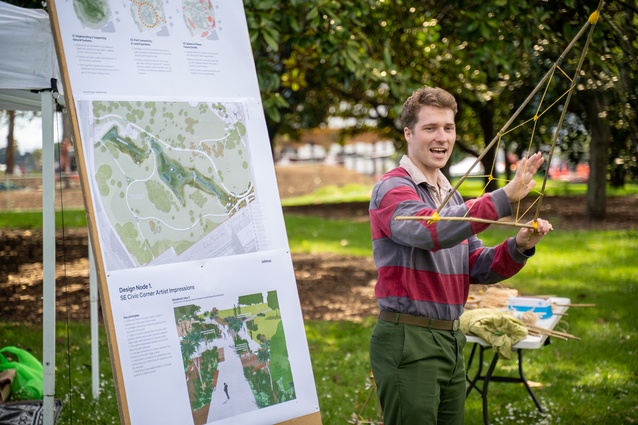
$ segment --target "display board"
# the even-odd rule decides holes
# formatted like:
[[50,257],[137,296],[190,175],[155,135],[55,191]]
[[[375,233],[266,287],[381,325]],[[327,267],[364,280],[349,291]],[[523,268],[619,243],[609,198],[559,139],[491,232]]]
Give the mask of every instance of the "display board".
[[73,126],[79,168],[100,283],[103,308],[123,424],[269,424],[278,423],[321,424],[319,408],[264,115],[242,2],[238,0],[215,1],[57,0],[49,4],[67,102]]

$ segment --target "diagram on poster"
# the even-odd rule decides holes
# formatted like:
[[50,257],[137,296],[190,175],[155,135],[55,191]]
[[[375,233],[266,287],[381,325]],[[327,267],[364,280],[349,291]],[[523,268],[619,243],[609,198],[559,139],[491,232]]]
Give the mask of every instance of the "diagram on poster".
[[217,26],[212,2],[209,0],[202,1],[198,0],[182,0],[182,11],[185,23],[191,35],[195,37],[214,39],[216,38],[216,33],[215,31]]
[[[167,36],[169,19],[165,11],[164,2],[157,0],[129,0],[121,3],[130,10],[130,18],[140,33],[154,33],[159,36]],[[203,1],[197,0],[181,0],[181,11],[184,26],[193,37],[213,39],[217,39],[216,31],[217,27],[213,4],[210,0]],[[114,32],[113,15],[109,2],[104,0],[75,0],[73,4],[75,15],[83,27],[106,32]],[[117,10],[114,14],[120,14]]]
[[[112,309],[118,333],[117,338],[132,423],[232,425],[238,423],[272,424],[319,410],[311,370],[298,295],[295,290],[294,270],[287,251],[276,250],[221,258],[116,271],[109,274]],[[161,392],[149,392],[148,388],[162,388]]]
[[[97,199],[116,238],[105,239],[113,258],[130,259],[133,267],[176,261],[184,252],[196,251],[199,258],[254,252],[258,246],[253,214],[241,214],[256,198],[249,152],[244,104],[236,102],[215,103],[100,101],[91,101],[82,109],[88,116],[86,121],[92,123],[90,137],[93,156],[91,168],[98,194]],[[119,261],[124,266],[132,266],[126,261]]]
[[[73,8],[76,16],[79,21],[84,27],[92,29],[100,29],[109,32],[113,31],[111,20],[112,15],[110,5],[107,0],[80,0],[76,1],[73,1]],[[110,25],[110,30],[105,28]]]
[[196,304],[187,304],[174,308],[175,322],[180,341],[180,345],[193,417],[195,425],[201,425],[295,399],[296,395],[283,326],[279,310],[277,291],[271,291],[266,294],[258,293],[240,296],[230,309],[205,300]]

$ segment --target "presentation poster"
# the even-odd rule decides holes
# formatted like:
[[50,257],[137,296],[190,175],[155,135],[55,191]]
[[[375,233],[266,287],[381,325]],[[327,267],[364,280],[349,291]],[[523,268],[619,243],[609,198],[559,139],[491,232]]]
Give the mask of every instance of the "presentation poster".
[[310,418],[297,423],[320,424],[319,408],[265,120],[242,2],[238,0],[211,1],[57,0],[49,4],[76,141],[82,184],[87,201],[91,238],[96,248],[101,292],[124,424],[276,424],[299,418]]

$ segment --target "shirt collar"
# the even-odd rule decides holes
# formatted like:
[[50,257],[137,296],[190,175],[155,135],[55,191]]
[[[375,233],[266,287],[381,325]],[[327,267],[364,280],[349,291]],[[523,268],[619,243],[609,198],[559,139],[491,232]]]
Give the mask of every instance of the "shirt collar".
[[439,169],[436,182],[430,182],[421,171],[411,160],[406,154],[401,159],[399,165],[406,170],[412,179],[418,184],[427,183],[425,184],[429,186],[435,188],[440,188],[441,191],[445,192],[449,192],[452,188],[451,184]]

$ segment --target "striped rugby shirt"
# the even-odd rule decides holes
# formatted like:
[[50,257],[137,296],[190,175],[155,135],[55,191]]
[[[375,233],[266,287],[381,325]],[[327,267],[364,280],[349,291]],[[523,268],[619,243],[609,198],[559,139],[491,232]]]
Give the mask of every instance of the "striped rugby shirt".
[[[438,182],[442,193],[429,183],[421,172],[408,157],[404,155],[398,167],[386,173],[376,184],[372,192],[369,210],[374,259],[378,272],[375,293],[380,309],[444,320],[455,320],[461,315],[468,296],[470,283],[489,284],[497,283],[514,275],[523,267],[527,259],[536,252],[534,248],[523,253],[519,251],[513,237],[494,247],[487,247],[475,235],[486,229],[490,225],[465,221],[440,221],[430,224],[424,220],[393,220],[398,216],[430,216],[453,187],[439,170]],[[508,198],[502,188],[465,203],[457,191],[438,215],[464,217],[469,208],[471,217],[495,220],[511,215],[512,211]]]

